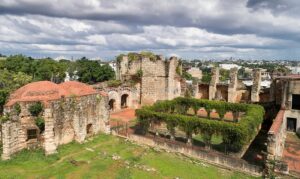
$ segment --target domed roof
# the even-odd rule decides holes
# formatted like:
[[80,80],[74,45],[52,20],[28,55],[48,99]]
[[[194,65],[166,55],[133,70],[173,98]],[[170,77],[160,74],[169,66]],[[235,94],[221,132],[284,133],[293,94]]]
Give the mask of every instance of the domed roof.
[[66,82],[59,84],[60,87],[68,92],[68,95],[73,95],[80,96],[92,94],[96,93],[96,90],[94,89],[90,86],[86,84],[75,81],[69,81],[67,82]]
[[46,103],[47,101],[59,99],[63,97],[68,97],[73,95],[78,96],[82,96],[91,94],[95,94],[98,92],[90,86],[83,83],[73,81],[61,83],[62,84],[56,84],[52,82],[48,81],[40,81],[38,82],[33,82],[26,85],[18,89],[10,95],[9,101],[7,102],[6,106],[11,106],[15,104],[17,102],[21,102],[40,101]]

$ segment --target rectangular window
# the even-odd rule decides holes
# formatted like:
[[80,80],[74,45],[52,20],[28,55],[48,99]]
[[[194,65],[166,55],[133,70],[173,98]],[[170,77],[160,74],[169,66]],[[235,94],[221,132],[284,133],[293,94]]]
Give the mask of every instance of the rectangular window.
[[292,109],[300,110],[300,95],[298,94],[293,94],[292,97]]
[[28,129],[27,132],[27,140],[34,139],[38,138],[37,137],[37,129]]

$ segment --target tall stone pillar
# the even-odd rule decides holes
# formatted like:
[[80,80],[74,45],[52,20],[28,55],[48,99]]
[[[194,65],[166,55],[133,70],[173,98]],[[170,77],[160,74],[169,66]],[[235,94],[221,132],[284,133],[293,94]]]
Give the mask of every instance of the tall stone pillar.
[[10,120],[2,124],[2,141],[3,147],[2,156],[2,160],[6,160],[10,159],[11,155],[17,152],[21,149],[19,143],[18,137],[18,133],[20,128],[17,122],[15,122]]
[[45,139],[44,144],[45,154],[48,155],[56,153],[57,151],[56,152],[57,147],[54,140],[54,120],[52,114],[52,110],[48,108],[47,107],[44,111],[45,128],[44,137]]
[[167,95],[166,95],[168,100],[171,100],[175,98],[175,97],[179,97],[175,94],[176,86],[175,76],[176,74],[176,69],[178,65],[178,61],[176,57],[171,57],[169,61],[168,73],[167,80]]
[[288,88],[287,90],[288,86],[288,81],[283,81],[283,89],[282,96],[281,105],[281,109],[285,109],[286,107],[287,96]]
[[254,69],[253,72],[253,83],[251,91],[251,102],[259,102],[259,95],[261,87],[261,69]]
[[228,102],[234,103],[236,102],[237,92],[238,79],[237,77],[238,69],[236,68],[232,68],[230,71],[230,81],[228,89]]
[[215,67],[211,69],[211,73],[212,75],[211,80],[209,86],[209,100],[215,99],[216,95],[217,87],[217,83],[219,83],[219,68],[217,67]]

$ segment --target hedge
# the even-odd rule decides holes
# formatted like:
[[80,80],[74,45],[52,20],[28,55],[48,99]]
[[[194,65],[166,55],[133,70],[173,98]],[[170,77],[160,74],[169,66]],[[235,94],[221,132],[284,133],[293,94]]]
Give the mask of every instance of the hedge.
[[[136,114],[143,132],[145,133],[149,130],[150,123],[158,121],[166,123],[168,129],[171,135],[174,135],[176,127],[180,127],[185,132],[188,139],[191,139],[192,134],[201,134],[206,136],[209,138],[213,135],[221,135],[223,138],[223,142],[234,150],[240,150],[246,143],[251,141],[255,137],[258,132],[260,124],[263,122],[264,110],[262,106],[251,104],[247,104],[231,103],[219,101],[213,101],[201,99],[187,98],[180,97],[173,100],[162,101],[156,103],[152,106],[146,106],[136,110]],[[200,118],[195,115],[188,115],[187,113],[189,109],[193,109],[195,113],[201,108],[205,108],[208,113],[214,109],[219,113],[220,118],[223,118],[224,114],[230,111],[234,113],[237,112],[246,112],[239,122],[228,122],[221,120],[214,120],[207,118]]]

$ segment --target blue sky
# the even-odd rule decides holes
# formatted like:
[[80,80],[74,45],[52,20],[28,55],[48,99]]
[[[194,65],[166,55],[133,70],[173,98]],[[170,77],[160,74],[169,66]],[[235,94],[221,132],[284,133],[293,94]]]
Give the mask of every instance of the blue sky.
[[211,0],[207,1],[193,0],[170,0],[166,1],[158,0],[111,0],[107,1],[91,0],[0,0],[0,54],[14,54],[21,53],[36,57],[51,57],[64,56],[68,58],[86,56],[90,58],[97,57],[108,59],[113,59],[117,54],[135,51],[150,50],[166,56],[177,55],[183,58],[200,58],[209,59],[213,58],[220,59],[230,57],[249,59],[300,59],[300,0]]

